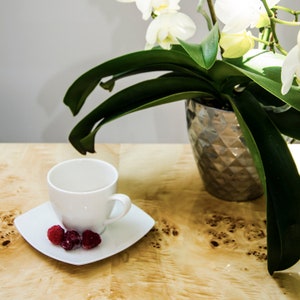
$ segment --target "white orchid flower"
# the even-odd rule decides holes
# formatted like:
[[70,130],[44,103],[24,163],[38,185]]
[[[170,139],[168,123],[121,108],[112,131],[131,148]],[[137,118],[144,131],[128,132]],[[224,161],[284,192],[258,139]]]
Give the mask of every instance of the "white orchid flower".
[[172,44],[178,44],[177,38],[185,40],[193,36],[196,30],[196,25],[190,17],[185,14],[176,12],[169,12],[158,15],[150,24],[147,30],[146,37],[147,44],[146,45],[146,49],[151,49],[155,44],[159,44],[162,48],[166,49],[170,49]]
[[296,81],[300,86],[300,30],[297,37],[297,45],[292,48],[286,57],[284,61],[282,66],[281,75],[282,87],[281,92],[283,95],[287,94],[291,87],[295,76],[296,74]]
[[[261,0],[216,0],[215,4],[215,8],[216,14],[218,18],[224,25],[223,32],[230,33],[234,33],[241,32],[249,27],[253,28],[259,24],[261,27],[261,22],[266,14],[266,11]],[[267,0],[267,3],[270,8],[279,3],[280,0]]]
[[161,14],[162,12],[171,11],[176,11],[180,9],[180,6],[177,4],[181,1],[179,0],[117,0],[120,2],[136,2],[136,4],[137,8],[141,11],[144,20],[146,20],[150,18],[153,12],[156,16],[157,15]]
[[224,33],[221,34],[220,43],[220,45],[224,51],[222,55],[226,58],[235,58],[243,56],[246,53],[251,49],[253,49],[255,44],[250,31],[246,31],[244,30],[243,32],[237,33],[232,34]]

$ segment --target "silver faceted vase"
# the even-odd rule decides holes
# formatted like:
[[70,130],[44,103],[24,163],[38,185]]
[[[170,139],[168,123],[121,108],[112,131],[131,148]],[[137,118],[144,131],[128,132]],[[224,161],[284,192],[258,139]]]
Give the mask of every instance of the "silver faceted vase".
[[186,114],[189,138],[200,175],[203,181],[205,189],[214,196],[224,200],[233,201],[246,201],[255,199],[263,194],[263,189],[255,166],[251,155],[246,145],[240,128],[234,112],[220,109],[203,105],[191,99],[186,101]]

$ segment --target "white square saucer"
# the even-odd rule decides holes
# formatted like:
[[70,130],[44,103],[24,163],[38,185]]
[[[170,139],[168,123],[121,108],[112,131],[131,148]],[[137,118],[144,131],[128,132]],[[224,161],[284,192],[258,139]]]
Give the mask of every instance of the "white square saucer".
[[50,202],[46,202],[17,217],[14,222],[17,229],[27,242],[40,252],[50,257],[63,262],[74,265],[82,265],[87,264],[101,260],[120,252],[134,244],[146,234],[154,225],[155,221],[146,213],[135,205],[133,205],[127,215],[114,223],[109,225],[101,235],[102,243],[98,246],[89,250],[85,250],[81,248],[69,251],[65,250],[59,246],[54,245],[47,239],[47,230],[52,226],[57,224],[61,225],[51,206]]

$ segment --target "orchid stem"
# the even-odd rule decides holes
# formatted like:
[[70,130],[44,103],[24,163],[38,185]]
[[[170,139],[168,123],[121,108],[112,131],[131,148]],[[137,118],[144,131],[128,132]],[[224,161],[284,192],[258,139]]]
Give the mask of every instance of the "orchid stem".
[[212,0],[207,0],[207,2],[209,9],[213,25],[217,22],[217,17],[214,9],[214,5]]
[[277,5],[273,7],[277,10],[280,10],[288,13],[294,16],[296,23],[298,20],[298,16],[300,15],[300,11],[293,10],[289,8],[281,6],[277,6]]
[[274,51],[273,49],[274,45],[282,54],[286,55],[287,53],[287,51],[280,45],[279,40],[277,36],[276,29],[276,18],[274,13],[269,7],[267,3],[267,0],[261,0],[265,8],[269,18],[270,22],[270,28],[272,35],[272,41],[270,41],[270,46],[273,51]]

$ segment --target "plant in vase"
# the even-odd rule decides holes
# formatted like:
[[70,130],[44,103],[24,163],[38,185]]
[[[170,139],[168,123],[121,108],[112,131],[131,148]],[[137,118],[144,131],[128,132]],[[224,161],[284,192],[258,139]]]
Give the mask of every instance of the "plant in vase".
[[[299,26],[298,18],[300,11],[278,5],[280,0],[216,0],[198,1],[195,6],[205,19],[208,26],[208,33],[198,45],[184,41],[193,35],[196,29],[195,23],[186,15],[180,12],[179,0],[118,0],[122,2],[134,2],[145,20],[152,19],[146,34],[146,49],[115,58],[99,65],[80,76],[69,88],[63,101],[71,110],[74,115],[78,114],[88,97],[99,84],[103,88],[111,91],[118,80],[128,76],[133,76],[140,73],[156,71],[166,71],[163,75],[136,83],[110,96],[81,120],[70,133],[69,140],[80,153],[94,152],[95,136],[103,125],[126,114],[158,105],[186,99],[206,99],[209,105],[234,111],[258,171],[267,200],[267,225],[268,269],[270,273],[290,267],[299,260],[300,250],[300,176],[282,134],[300,140],[300,90],[298,86],[300,79],[300,33],[293,49],[289,52],[285,51],[279,41],[276,30],[278,25]],[[283,12],[290,20],[284,20],[279,17]]]

